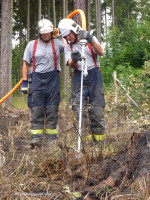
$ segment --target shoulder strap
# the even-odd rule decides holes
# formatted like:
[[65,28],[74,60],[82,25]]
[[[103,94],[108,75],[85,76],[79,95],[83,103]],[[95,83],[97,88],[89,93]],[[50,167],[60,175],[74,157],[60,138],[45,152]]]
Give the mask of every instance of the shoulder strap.
[[73,51],[73,47],[72,43],[70,43],[70,47],[71,51]]
[[35,72],[35,54],[37,47],[38,40],[35,40],[34,44],[33,53],[33,72]]
[[88,47],[92,55],[93,60],[95,65],[96,68],[97,66],[97,65],[94,53],[90,43],[88,43]]
[[52,46],[54,59],[54,69],[57,70],[57,61],[55,48],[54,44],[54,40],[52,38],[51,43],[52,41]]

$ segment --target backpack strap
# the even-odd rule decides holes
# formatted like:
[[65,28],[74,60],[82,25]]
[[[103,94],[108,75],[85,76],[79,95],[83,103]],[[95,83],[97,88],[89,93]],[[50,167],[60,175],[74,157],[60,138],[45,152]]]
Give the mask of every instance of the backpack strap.
[[91,53],[95,66],[96,68],[97,66],[96,59],[94,54],[93,49],[90,43],[88,43],[88,47]]
[[53,39],[51,40],[52,44],[53,53],[54,61],[54,69],[57,70],[57,61],[55,48],[54,44],[54,40]]
[[33,72],[35,72],[35,55],[37,47],[38,40],[35,40],[34,44],[33,53]]

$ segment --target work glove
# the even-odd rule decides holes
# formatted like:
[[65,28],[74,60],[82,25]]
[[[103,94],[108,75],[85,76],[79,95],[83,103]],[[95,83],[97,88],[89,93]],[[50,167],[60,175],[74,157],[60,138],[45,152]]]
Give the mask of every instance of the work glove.
[[28,80],[23,80],[22,84],[21,91],[23,94],[27,94],[28,92],[29,87],[28,84]]
[[82,60],[81,55],[79,51],[75,51],[71,52],[71,58],[74,63],[78,62],[76,61],[81,61]]
[[80,40],[84,39],[88,41],[87,42],[92,44],[93,35],[91,35],[88,31],[84,30],[80,30],[79,35],[80,33]]

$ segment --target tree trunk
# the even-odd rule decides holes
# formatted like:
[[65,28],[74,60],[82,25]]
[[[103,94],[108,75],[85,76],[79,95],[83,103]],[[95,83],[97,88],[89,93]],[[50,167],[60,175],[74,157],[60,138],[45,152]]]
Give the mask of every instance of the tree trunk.
[[[19,79],[23,78],[22,77],[22,62],[23,64],[22,59],[23,55],[22,42],[22,29],[23,31],[22,22],[22,14],[21,9],[19,13],[20,17],[19,15],[20,20],[19,33],[19,58],[20,68]],[[20,8],[23,2],[21,1],[23,0],[20,0],[19,2],[20,4]],[[21,96],[21,91],[20,94]]]
[[126,4],[127,14],[128,26],[129,29],[129,25],[130,13],[129,6],[127,0],[126,0]]
[[66,0],[63,0],[63,18],[67,17],[66,16]]
[[[12,82],[11,77],[11,73],[12,47],[12,16],[13,2],[12,0],[6,1],[7,0],[2,0],[1,3],[2,3],[1,10],[2,13],[1,18],[1,53],[0,72],[0,98],[2,98],[8,93],[12,86],[11,84]],[[12,103],[12,99],[10,97],[6,102],[10,104]]]
[[42,20],[41,19],[41,0],[38,0],[38,21]]
[[101,42],[101,0],[95,0],[95,4],[96,14],[96,35],[99,42]]
[[55,4],[55,0],[53,0],[53,24],[55,28],[56,26],[56,15]]
[[105,31],[106,45],[106,55],[108,52],[108,47],[107,34],[107,7],[105,2],[105,9],[104,7],[105,11]]
[[[73,10],[80,9],[85,13],[85,6],[86,8],[85,0],[74,0],[73,9]],[[78,13],[78,15],[76,15],[73,17],[74,21],[82,27],[82,22],[81,17]]]
[[112,26],[114,27],[115,26],[115,22],[114,9],[114,0],[112,0]]
[[[8,11],[9,9],[8,20],[8,57],[9,55],[8,62],[8,80],[7,78],[8,82],[8,90],[9,92],[12,88],[12,26],[13,10],[13,0],[9,0],[9,5],[8,9],[9,7]],[[10,96],[8,100],[8,103],[11,104],[12,104],[12,96]]]
[[68,0],[66,0],[65,6],[66,4],[65,8],[65,13],[67,18],[68,14]]
[[86,11],[87,11],[86,14],[87,26],[87,30],[90,31],[90,0],[87,0]]
[[101,27],[102,13],[101,4],[101,0],[98,0],[99,7],[98,5],[99,9],[98,8],[99,16],[99,42],[101,43],[102,40],[101,35]]
[[48,0],[48,18],[51,22],[50,13],[50,0]]
[[[65,95],[65,99],[68,99],[69,93],[69,84],[68,86],[69,80],[69,67],[65,65],[65,57],[63,54],[63,67],[64,65],[63,72],[63,92]],[[67,0],[63,0],[63,18],[66,18],[67,17],[68,9],[68,4]]]
[[8,5],[7,1],[3,0],[2,1],[2,6],[1,10],[2,14],[1,31],[1,58],[0,75],[0,98],[2,98],[8,91],[8,81],[6,81],[7,79],[7,59],[8,51],[7,47],[8,35],[7,36],[8,30],[7,32],[8,25],[7,27],[8,19]]
[[95,4],[96,14],[95,19],[96,17],[96,34],[98,41],[102,42],[101,41],[101,1],[99,0],[95,0]]
[[27,0],[27,43],[29,43],[30,39],[30,0]]
[[105,34],[107,37],[107,11],[106,2],[105,5]]
[[96,30],[96,36],[98,39],[98,10],[97,8],[98,4],[97,6],[98,2],[97,4],[98,0],[95,0],[95,16]]

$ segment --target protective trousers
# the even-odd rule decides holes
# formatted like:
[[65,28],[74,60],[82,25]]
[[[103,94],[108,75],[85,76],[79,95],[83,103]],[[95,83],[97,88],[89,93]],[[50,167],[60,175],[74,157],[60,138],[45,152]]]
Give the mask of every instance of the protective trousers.
[[30,109],[31,107],[31,132],[32,138],[33,138],[37,137],[42,139],[43,134],[45,131],[46,137],[46,138],[57,139],[57,134],[58,132],[56,128],[58,119],[58,107],[60,103],[60,84],[59,75],[57,71],[51,71],[53,72],[43,73],[38,73],[36,72],[32,73],[32,81],[30,84],[30,86],[28,98],[28,105]]
[[[94,139],[94,141],[103,141],[105,138],[105,131],[104,112],[105,102],[104,97],[104,93],[102,81],[102,77],[101,73],[97,67],[88,71],[88,76],[84,77],[83,84],[83,99],[82,106],[83,104],[82,111],[83,109],[82,116],[82,121],[84,133],[83,135],[87,140],[91,140]],[[81,72],[77,70],[76,69],[72,78],[72,88],[71,99],[72,109],[78,113],[79,111],[80,99],[81,79]],[[89,133],[89,136],[85,137],[86,134]],[[89,121],[88,119],[89,116]]]

